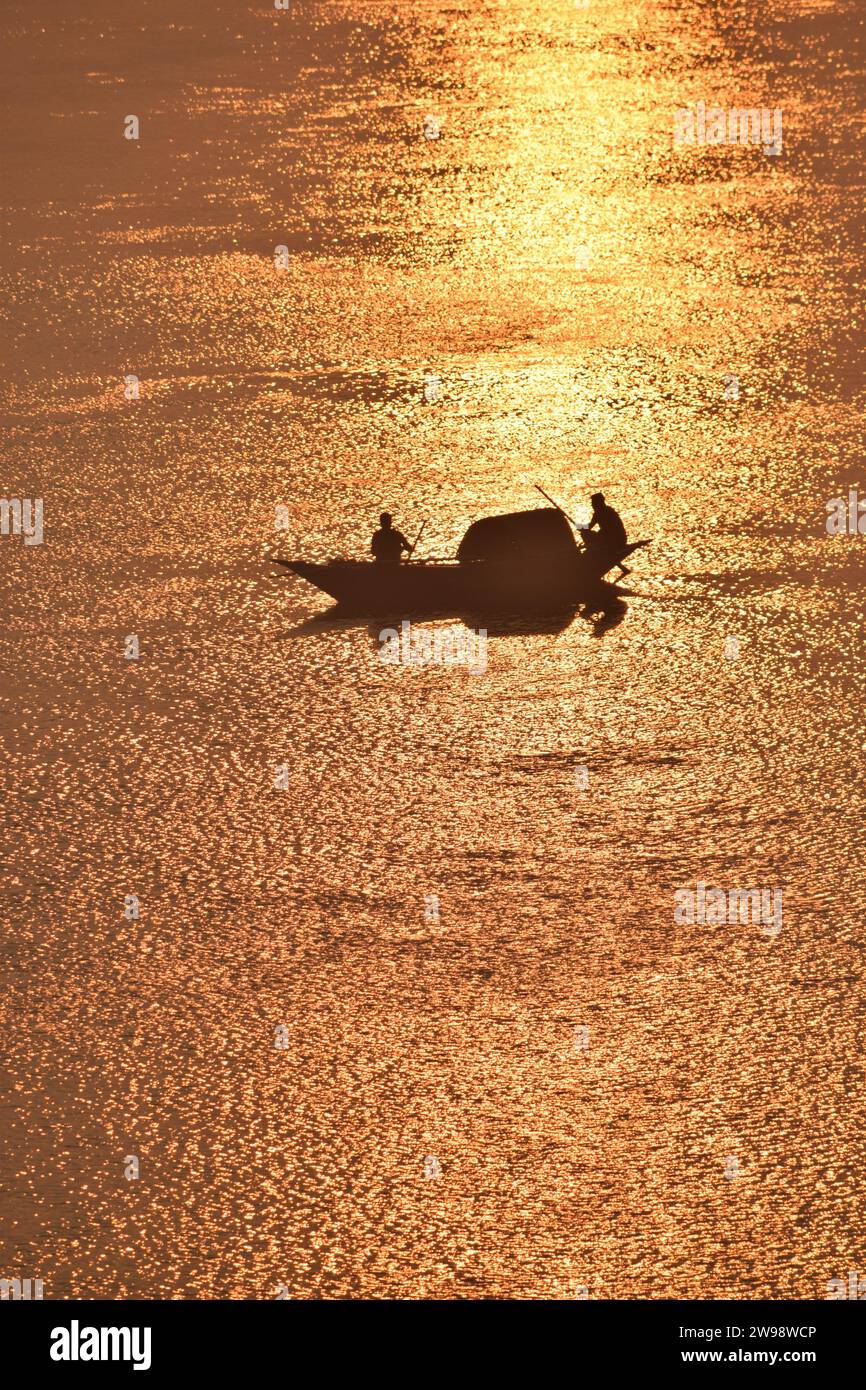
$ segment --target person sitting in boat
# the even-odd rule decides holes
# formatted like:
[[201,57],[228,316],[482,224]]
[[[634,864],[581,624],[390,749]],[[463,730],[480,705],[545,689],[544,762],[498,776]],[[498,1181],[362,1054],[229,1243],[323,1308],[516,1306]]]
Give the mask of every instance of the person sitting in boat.
[[401,561],[403,551],[410,552],[412,548],[403,535],[392,526],[392,515],[384,511],[380,516],[380,527],[373,535],[370,548],[376,562],[397,563]]
[[[580,528],[581,536],[587,546],[601,546],[612,555],[620,554],[628,544],[625,527],[617,511],[606,503],[604,495],[599,492],[590,496],[593,507],[592,517],[587,527]],[[597,525],[599,529],[597,536],[593,529]]]

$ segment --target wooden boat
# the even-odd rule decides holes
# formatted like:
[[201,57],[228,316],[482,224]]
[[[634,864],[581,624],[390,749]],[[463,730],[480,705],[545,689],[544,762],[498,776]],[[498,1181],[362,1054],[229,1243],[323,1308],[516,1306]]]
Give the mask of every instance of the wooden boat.
[[454,560],[411,560],[391,564],[372,561],[335,560],[319,563],[272,558],[338,601],[341,608],[355,612],[392,613],[483,611],[515,611],[544,608],[549,610],[582,602],[613,586],[604,582],[609,571],[619,568],[630,554],[651,543],[643,539],[614,552],[597,544],[579,546],[564,514],[556,508],[538,508],[528,511],[483,518],[473,523],[464,535]]

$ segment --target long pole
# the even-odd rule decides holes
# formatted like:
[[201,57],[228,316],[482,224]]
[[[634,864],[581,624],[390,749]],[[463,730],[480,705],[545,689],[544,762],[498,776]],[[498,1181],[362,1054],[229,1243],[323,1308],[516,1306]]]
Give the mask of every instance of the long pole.
[[576,522],[565,512],[563,508],[542,489],[538,484],[533,485],[548,502],[566,518],[575,529],[579,529]]
[[577,524],[564,510],[561,506],[557,503],[538,485],[534,484],[534,486],[541,494],[555,509],[559,511],[577,532],[581,535],[581,529]]
[[408,553],[409,557],[413,554],[429,519],[425,519],[421,526],[413,544],[412,545]]
[[548,502],[565,517],[576,530],[581,530],[577,524],[564,510],[557,502],[553,499],[538,485],[534,483],[534,486]]

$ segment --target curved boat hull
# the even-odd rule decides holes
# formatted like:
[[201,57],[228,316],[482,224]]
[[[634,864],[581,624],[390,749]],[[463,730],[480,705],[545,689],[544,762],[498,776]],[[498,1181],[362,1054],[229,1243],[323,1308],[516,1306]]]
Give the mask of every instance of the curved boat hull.
[[302,561],[275,560],[335,599],[342,609],[395,614],[471,610],[512,611],[530,608],[553,608],[578,603],[610,587],[604,583],[604,575],[618,566],[627,555],[650,542],[644,540],[628,546],[619,556],[582,550],[566,561],[558,557],[527,566],[509,561],[379,563],[372,561],[334,561],[324,564]]

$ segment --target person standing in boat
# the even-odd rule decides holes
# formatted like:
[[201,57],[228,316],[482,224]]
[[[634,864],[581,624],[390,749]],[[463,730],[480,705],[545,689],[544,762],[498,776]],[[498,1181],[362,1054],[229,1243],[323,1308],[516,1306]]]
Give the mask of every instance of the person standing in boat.
[[[580,528],[581,535],[586,545],[601,546],[611,554],[620,554],[628,545],[626,529],[617,511],[606,503],[604,495],[599,492],[590,496],[593,507],[592,516],[587,527]],[[594,529],[598,525],[598,535],[594,534]]]
[[384,512],[380,515],[380,527],[373,535],[370,548],[376,562],[397,563],[401,561],[403,551],[410,552],[412,548],[403,535],[392,526],[392,517],[390,513]]

